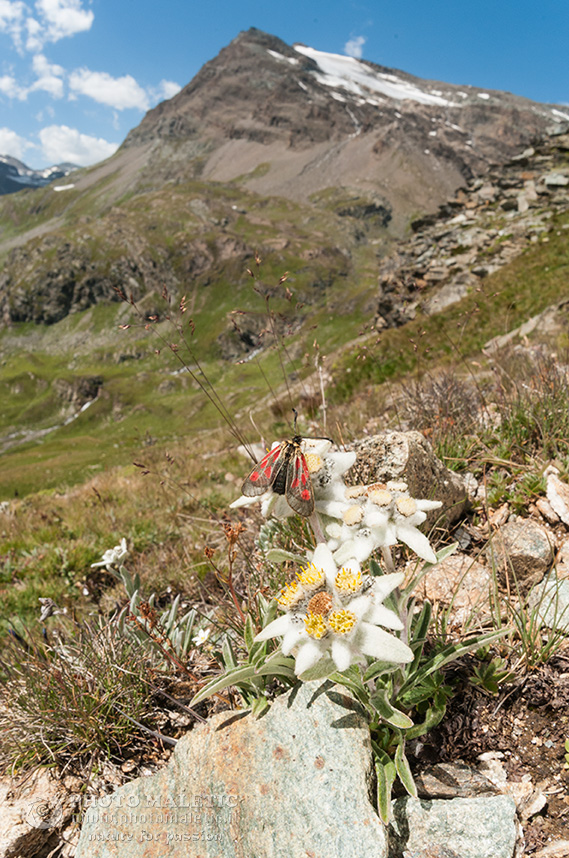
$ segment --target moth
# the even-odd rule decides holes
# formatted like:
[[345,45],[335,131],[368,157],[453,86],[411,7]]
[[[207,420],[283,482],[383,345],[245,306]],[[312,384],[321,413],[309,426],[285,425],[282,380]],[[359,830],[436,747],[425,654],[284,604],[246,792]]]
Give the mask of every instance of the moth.
[[242,494],[248,497],[253,497],[263,494],[271,487],[275,494],[284,495],[293,511],[304,517],[309,517],[314,509],[314,494],[306,459],[302,449],[303,436],[295,435],[289,440],[285,440],[268,452],[252,470],[243,483]]

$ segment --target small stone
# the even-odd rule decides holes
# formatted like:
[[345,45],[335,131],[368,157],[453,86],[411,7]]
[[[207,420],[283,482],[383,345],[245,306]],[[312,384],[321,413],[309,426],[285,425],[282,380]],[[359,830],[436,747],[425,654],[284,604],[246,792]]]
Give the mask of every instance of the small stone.
[[542,177],[544,182],[547,187],[564,187],[569,185],[569,177],[562,173],[556,172],[545,175],[546,176]]
[[555,569],[559,579],[569,578],[569,539],[565,539],[561,544],[555,559]]
[[569,579],[560,580],[554,571],[537,586],[532,589],[528,597],[528,606],[536,611],[536,617],[544,627],[569,632]]
[[394,858],[468,858],[512,858],[516,840],[516,807],[511,797],[501,795],[475,798],[456,798],[449,800],[422,800],[409,797],[397,799],[393,802],[393,820],[389,829],[390,855]]
[[444,762],[425,769],[415,776],[415,781],[419,798],[428,799],[447,799],[459,797],[471,797],[499,793],[498,789],[486,776],[476,769],[463,763],[448,763]]
[[556,473],[552,469],[547,475],[547,498],[552,508],[559,517],[563,523],[569,526],[569,486],[558,477]]
[[553,536],[541,525],[530,519],[519,519],[509,522],[495,532],[486,550],[486,555],[489,563],[495,565],[497,571],[503,581],[514,576],[521,587],[525,589],[541,580],[553,562]]
[[554,525],[559,523],[559,517],[551,505],[547,498],[538,498],[535,503],[535,507],[541,515],[549,524]]
[[455,553],[430,569],[419,584],[419,591],[431,601],[446,604],[452,603],[454,612],[471,611],[475,607],[487,602],[492,575],[489,570],[479,562],[464,554]]

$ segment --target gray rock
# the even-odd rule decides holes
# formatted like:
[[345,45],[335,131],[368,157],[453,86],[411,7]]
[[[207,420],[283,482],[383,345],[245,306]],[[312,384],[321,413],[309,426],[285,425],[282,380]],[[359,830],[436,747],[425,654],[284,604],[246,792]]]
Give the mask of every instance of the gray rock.
[[539,582],[553,563],[553,550],[554,540],[552,534],[543,526],[531,519],[518,519],[509,522],[498,529],[489,543],[486,552],[488,562],[494,564],[499,575],[504,580],[509,573],[515,575],[517,581],[523,588]]
[[464,763],[458,762],[454,763],[442,762],[425,769],[415,776],[415,782],[419,798],[426,799],[449,799],[459,797],[471,797],[493,795],[500,792],[496,786],[482,773],[476,769]]
[[569,579],[559,579],[554,571],[537,586],[533,588],[528,597],[528,603],[531,608],[535,609],[542,625],[548,628],[562,631],[569,634]]
[[562,173],[556,172],[548,174],[543,177],[544,184],[548,187],[564,187],[569,185],[569,177],[568,177]]
[[449,526],[460,518],[469,505],[468,493],[465,480],[458,474],[447,469],[435,455],[430,444],[419,431],[402,432],[390,431],[352,443],[351,448],[357,452],[358,458],[355,465],[348,473],[348,480],[367,484],[397,479],[405,480],[411,495],[416,498],[438,500],[442,501],[442,508],[429,512],[423,529],[428,529],[435,524]]
[[393,821],[390,826],[390,847],[389,858],[512,858],[516,842],[515,803],[512,798],[505,796],[476,797],[428,801],[408,797],[395,800]]
[[385,831],[370,801],[372,770],[370,739],[366,721],[359,706],[342,690],[311,681],[278,698],[266,716],[258,720],[243,712],[221,712],[180,740],[167,767],[151,777],[137,779],[115,791],[106,810],[95,806],[86,813],[76,858],[179,856],[186,858],[286,858],[303,855],[325,855],[331,858],[385,858],[387,851]]

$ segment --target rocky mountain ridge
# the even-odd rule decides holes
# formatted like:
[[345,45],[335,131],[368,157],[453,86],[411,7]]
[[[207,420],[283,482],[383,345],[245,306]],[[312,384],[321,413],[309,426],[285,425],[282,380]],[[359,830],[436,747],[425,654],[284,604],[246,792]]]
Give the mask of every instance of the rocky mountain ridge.
[[569,118],[566,107],[539,104],[513,94],[423,80],[384,66],[289,44],[253,28],[240,34],[201,70],[179,94],[151,109],[110,159],[74,177],[78,193],[101,188],[106,204],[112,205],[125,195],[194,179],[232,184],[257,193],[318,205],[331,195],[358,196],[383,207],[389,214],[388,231],[398,237],[404,233],[410,217],[433,211],[469,179],[484,174],[490,165],[502,163]]
[[15,193],[25,188],[38,188],[43,187],[58,179],[65,178],[73,171],[78,169],[77,165],[69,163],[64,163],[37,170],[31,168],[14,157],[6,155],[0,155],[0,195]]
[[[569,124],[558,133],[545,138],[499,167],[494,167],[483,177],[477,178],[458,190],[455,196],[442,205],[437,213],[416,220],[411,224],[414,235],[408,239],[399,241],[379,265],[379,297],[375,321],[376,330],[403,325],[420,311],[431,315],[460,300],[479,285],[480,281],[518,256],[532,243],[547,241],[553,215],[569,211]],[[560,297],[566,294],[569,282],[560,282]]]

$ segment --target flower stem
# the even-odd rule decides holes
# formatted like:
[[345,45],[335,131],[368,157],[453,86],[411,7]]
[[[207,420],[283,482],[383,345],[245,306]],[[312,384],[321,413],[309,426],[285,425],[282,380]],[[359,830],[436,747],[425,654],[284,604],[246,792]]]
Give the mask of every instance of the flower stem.
[[381,548],[383,560],[385,564],[387,574],[395,573],[395,567],[392,555],[389,546],[383,546]]

